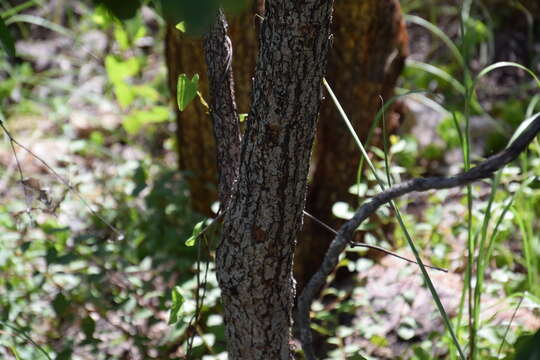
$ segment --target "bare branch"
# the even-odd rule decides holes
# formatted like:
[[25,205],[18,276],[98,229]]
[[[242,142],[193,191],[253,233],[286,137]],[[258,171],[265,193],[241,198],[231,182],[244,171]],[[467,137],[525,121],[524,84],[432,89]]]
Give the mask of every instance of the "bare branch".
[[520,153],[525,150],[540,131],[540,116],[538,116],[505,150],[489,158],[473,168],[456,176],[442,177],[416,178],[397,185],[376,195],[358,209],[352,219],[345,223],[339,230],[328,250],[321,266],[304,289],[298,300],[298,324],[302,346],[308,360],[316,359],[312,344],[309,313],[313,299],[317,292],[324,284],[328,275],[332,272],[338,262],[339,256],[351,241],[353,234],[360,224],[381,206],[403,195],[415,192],[421,192],[436,189],[444,189],[467,185],[475,181],[489,177],[495,172],[517,158]]
[[[382,252],[386,254],[400,259],[410,263],[417,264],[417,262],[408,258],[402,256],[394,252],[379,246],[360,242],[351,241],[350,243],[351,247],[362,247]],[[334,229],[322,221],[311,214],[304,210],[303,213],[325,229],[337,236],[339,234]],[[448,272],[447,270],[442,268],[430,265],[424,264],[425,267],[444,272]]]
[[229,199],[231,195],[234,182],[237,177],[240,153],[240,139],[239,122],[234,93],[234,83],[232,69],[232,45],[227,33],[228,26],[223,12],[220,10],[217,16],[215,24],[204,40],[204,47],[208,73],[210,92],[210,106],[217,151],[217,161],[219,177],[219,196],[222,209],[226,208]]
[[[27,147],[18,142],[11,134],[5,126],[1,119],[0,122],[0,127],[4,132],[8,138],[17,163],[22,185],[25,190],[25,198],[27,195],[26,187],[25,189],[23,175],[15,150],[14,144],[16,144],[36,159],[49,171],[70,191],[80,200],[89,212],[103,223],[118,236],[118,239],[124,239],[124,234],[110,223],[96,211],[92,209],[90,204],[77,189],[73,186],[46,162]],[[29,213],[30,209],[29,207],[27,212]]]

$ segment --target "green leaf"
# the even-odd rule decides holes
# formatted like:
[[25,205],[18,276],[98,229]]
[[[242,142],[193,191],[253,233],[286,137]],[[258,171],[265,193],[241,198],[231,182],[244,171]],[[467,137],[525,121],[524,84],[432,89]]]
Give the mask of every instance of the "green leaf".
[[515,346],[517,354],[514,360],[536,360],[540,359],[540,329],[532,336],[523,336],[518,339]]
[[9,56],[15,56],[15,48],[13,39],[7,27],[2,18],[1,16],[0,19],[0,41],[2,44],[6,52]]
[[169,119],[169,108],[165,106],[155,106],[149,110],[135,111],[126,116],[123,120],[122,124],[125,130],[130,134],[134,134],[139,131],[142,126],[149,123],[158,123],[166,121]]
[[150,85],[135,85],[137,86],[132,86],[132,91],[136,96],[141,97],[148,101],[149,103],[154,102],[158,102],[160,98],[160,94],[155,88]]
[[240,114],[239,115],[239,122],[241,122],[241,123],[245,121],[247,119],[248,115],[247,113],[242,113]]
[[73,351],[70,347],[66,347],[59,353],[57,355],[55,359],[56,360],[71,360]]
[[55,297],[52,302],[52,306],[54,310],[59,317],[63,317],[67,312],[70,306],[70,302],[68,300],[62,293],[58,293]]
[[96,327],[96,323],[95,322],[91,317],[87,316],[81,322],[81,327],[86,338],[88,339],[92,339]]
[[[8,348],[11,352],[13,356],[14,356],[16,360],[21,360],[21,358],[18,353],[15,347],[9,346],[8,347]],[[1,21],[1,17],[0,19]]]
[[184,21],[179,22],[176,26],[176,28],[180,31],[184,33],[186,32],[186,25]]
[[413,351],[418,360],[430,360],[432,359],[430,355],[426,350],[422,348],[418,345],[417,345],[413,347]]
[[127,78],[136,75],[140,70],[140,64],[138,59],[134,57],[130,58],[126,60],[123,60],[112,55],[107,55],[105,59],[105,65],[108,77],[111,82],[115,84],[123,82]]
[[192,236],[185,241],[185,245],[189,247],[195,246],[194,245],[198,237],[202,231],[204,224],[206,220],[205,220],[198,222],[193,229]]
[[115,95],[121,107],[125,108],[133,102],[136,92],[135,87],[131,86],[127,81],[128,78],[137,74],[140,70],[140,64],[138,59],[133,57],[126,60],[123,60],[109,54],[105,59],[105,65],[109,81],[113,84]]
[[179,286],[175,286],[172,291],[172,303],[171,310],[168,322],[169,325],[172,325],[176,323],[182,319],[179,315],[180,311],[185,300],[181,293],[181,289]]
[[[160,0],[161,9],[162,15],[168,23],[173,24],[184,23],[184,31],[187,35],[196,36],[201,36],[208,32],[215,21],[218,10],[220,6],[220,1],[216,0],[199,0],[195,1],[177,0]],[[239,0],[231,0],[234,1],[241,1]]]
[[184,111],[187,106],[195,97],[197,94],[199,78],[199,75],[197,74],[194,75],[190,81],[186,75],[187,74],[181,74],[178,79],[177,90],[177,101],[180,111]]
[[126,84],[127,83],[121,82],[117,82],[119,83],[114,84],[114,92],[118,102],[120,106],[124,109],[130,105],[134,100],[135,97],[131,87]]

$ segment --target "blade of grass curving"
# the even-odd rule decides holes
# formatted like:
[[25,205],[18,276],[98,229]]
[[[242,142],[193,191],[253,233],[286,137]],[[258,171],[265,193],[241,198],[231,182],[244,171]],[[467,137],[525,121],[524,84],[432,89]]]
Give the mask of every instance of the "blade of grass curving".
[[475,90],[479,80],[486,75],[494,70],[506,67],[514,67],[525,71],[535,80],[536,84],[540,87],[540,80],[534,72],[530,69],[520,64],[514,62],[502,61],[503,62],[498,62],[490,65],[481,70],[475,78],[473,84],[472,90]]
[[405,15],[405,19],[406,21],[423,27],[430,31],[434,35],[441,39],[444,43],[449,49],[452,54],[458,62],[460,66],[463,66],[464,60],[458,48],[452,40],[438,27],[432,23],[418,16],[412,15]]
[[534,95],[529,102],[529,103],[526,110],[525,117],[528,118],[532,116],[536,107],[540,101],[540,95]]
[[0,15],[1,18],[6,19],[35,5],[43,6],[42,1],[40,0],[29,0],[17,5],[12,7],[8,9],[1,14]]
[[24,14],[19,14],[13,16],[6,20],[7,25],[18,22],[23,22],[32,24],[46,28],[50,30],[69,37],[73,37],[73,33],[68,29],[60,25],[54,23],[46,19],[37,16]]
[[[458,351],[462,360],[465,360],[465,357],[451,324],[448,316],[433,284],[430,278],[426,268],[401,216],[401,214],[397,206],[394,201],[390,201],[390,203],[396,213],[397,220],[404,234],[420,268],[425,282],[429,289],[435,302],[436,306],[442,317],[445,325],[451,335],[452,340]],[[360,150],[378,183],[379,187],[385,191],[386,185],[380,178],[377,173],[373,164],[369,158],[351,123],[329,85],[325,78],[322,80],[342,118],[345,122],[351,134],[357,143]]]
[[525,119],[518,127],[511,138],[511,139],[508,143],[507,147],[528,127],[536,118],[540,116],[540,112],[539,112]]
[[465,94],[465,88],[463,84],[454,77],[447,72],[436,66],[422,62],[408,59],[406,62],[406,66],[412,68],[418,69],[433,75],[445,81],[451,85],[459,94]]
[[38,350],[43,353],[48,360],[52,360],[52,359],[45,349],[34,341],[32,338],[19,328],[4,321],[0,320],[0,324],[10,329],[15,333],[13,334],[27,341],[33,345]]
[[[372,122],[365,141],[365,148],[368,149],[370,148],[374,133],[384,112],[398,100],[403,97],[415,94],[424,93],[430,93],[425,90],[409,90],[404,93],[396,95],[390,98],[378,111]],[[361,157],[359,163],[357,175],[357,184],[361,182],[363,173],[364,157]],[[359,195],[360,188],[358,188],[357,198],[360,202],[360,193]]]
[[[436,101],[443,101],[442,97],[438,94],[433,92],[427,91],[419,91],[409,95],[412,99],[424,105],[434,111],[438,113],[447,115],[451,113],[443,106]],[[432,99],[423,94],[428,94],[434,97],[436,100]]]

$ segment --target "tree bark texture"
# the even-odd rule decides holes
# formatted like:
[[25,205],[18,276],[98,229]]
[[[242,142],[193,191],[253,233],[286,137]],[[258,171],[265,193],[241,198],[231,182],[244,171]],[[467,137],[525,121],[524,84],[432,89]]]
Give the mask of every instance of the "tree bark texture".
[[[379,94],[386,100],[391,97],[398,78],[403,68],[408,51],[407,35],[398,0],[340,0],[335,6],[333,26],[333,46],[329,54],[327,78],[360,138],[365,139],[374,118],[381,105]],[[332,215],[332,205],[338,201],[354,201],[353,196],[347,192],[349,187],[355,183],[360,155],[358,148],[331,100],[323,102],[318,127],[309,194],[306,205],[306,210],[334,228],[338,228],[343,222]],[[300,290],[320,266],[333,236],[312,220],[306,219],[295,254],[295,276]],[[395,123],[397,114],[390,112],[386,117]]]
[[[333,37],[327,77],[357,127],[360,135],[364,134],[370,125],[378,105],[378,95],[389,96],[401,69],[401,64],[407,52],[406,34],[399,11],[397,0],[366,0],[362,2],[351,0],[342,0],[336,5],[333,29]],[[355,180],[357,154],[353,143],[332,103],[328,100],[322,104],[319,128],[324,134],[319,133],[317,140],[316,163],[312,176],[314,180],[310,190],[308,210],[319,219],[336,226],[340,223],[331,214],[331,207],[336,201],[347,200],[347,189]],[[210,206],[216,199],[217,170],[215,160],[216,147],[213,138],[211,124],[205,107],[196,101],[181,114],[177,109],[177,135],[180,152],[179,156],[180,168],[191,174],[189,181],[195,210],[210,215]],[[239,113],[249,112],[251,85],[257,49],[256,23],[261,20],[254,13],[263,14],[263,0],[258,0],[252,11],[230,19],[229,35],[233,45],[236,101]],[[176,98],[176,84],[178,75],[199,73],[201,77],[200,84],[203,96],[209,95],[203,59],[202,42],[182,35],[173,25],[167,28],[166,57],[171,91]],[[309,265],[314,261],[319,263],[329,240],[327,234],[321,233],[320,228],[307,220],[295,266],[295,273],[303,283],[319,264]],[[355,164],[351,168],[351,162],[341,163],[346,158],[341,148],[348,148],[347,154],[353,154]],[[323,186],[322,181],[328,181],[328,186]]]
[[[364,138],[380,105],[379,94],[386,100],[391,96],[408,52],[407,35],[397,0],[340,0],[335,9],[332,43],[328,62],[327,77],[361,138]],[[333,216],[331,210],[336,201],[353,201],[347,189],[355,182],[359,156],[357,147],[332,102],[327,100],[322,105],[306,209],[312,214],[336,229],[342,222]],[[215,144],[207,111],[200,103],[194,102],[182,113],[178,112],[177,130],[180,153],[180,168],[191,174],[189,180],[195,210],[210,215],[210,205],[217,199],[216,184]],[[233,68],[235,75],[236,101],[239,113],[247,113],[257,45],[254,12],[261,12],[261,0],[253,12],[231,19],[229,31],[234,50]],[[202,45],[200,41],[187,38],[170,26],[167,33],[167,62],[169,70],[169,85],[175,95],[177,78],[180,73],[199,73],[202,93],[208,95],[207,80],[203,63]],[[311,220],[306,219],[295,255],[295,277],[301,289],[320,265],[332,237]],[[396,117],[391,114],[386,118]]]
[[218,190],[221,208],[226,209],[232,192],[233,186],[238,174],[238,166],[240,154],[240,138],[239,119],[236,107],[232,66],[232,56],[233,52],[231,40],[227,34],[228,26],[223,12],[219,11],[216,22],[210,32],[204,39],[204,46],[206,62],[208,69],[208,75],[210,91],[210,105],[215,141],[217,146],[218,184]]
[[[191,192],[192,206],[197,211],[208,216],[212,215],[211,204],[218,199],[217,186],[216,147],[208,109],[196,99],[181,113],[175,105],[177,116],[177,136],[179,152],[179,168],[188,174],[188,181]],[[237,109],[239,113],[247,113],[249,109],[252,79],[255,63],[257,48],[256,22],[258,21],[253,14],[256,10],[237,17],[230,18],[229,34],[234,48],[234,60],[232,65],[235,73],[235,90]],[[203,40],[185,36],[172,25],[167,25],[165,51],[168,73],[168,83],[175,103],[176,95],[177,79],[180,74],[185,73],[190,77],[197,72],[200,76],[199,89],[207,100],[209,95],[208,80],[206,74],[206,66],[204,61]]]
[[225,216],[222,237],[216,253],[217,274],[222,293],[230,359],[293,359],[290,346],[294,289],[292,273],[293,255],[296,236],[301,226],[307,186],[307,176],[322,91],[322,78],[324,74],[329,43],[332,1],[324,0],[268,0],[260,34],[260,52],[258,56],[253,89],[253,100],[246,131],[242,143],[238,183]]

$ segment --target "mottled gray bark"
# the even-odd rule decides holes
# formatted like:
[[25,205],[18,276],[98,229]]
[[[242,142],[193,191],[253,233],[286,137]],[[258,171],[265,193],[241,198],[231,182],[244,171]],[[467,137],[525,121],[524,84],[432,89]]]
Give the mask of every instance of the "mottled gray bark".
[[218,192],[222,209],[225,209],[232,193],[233,184],[237,177],[240,151],[240,135],[238,115],[234,95],[234,85],[232,67],[232,57],[233,51],[231,41],[227,34],[228,26],[223,12],[219,11],[216,22],[210,32],[205,38],[204,43],[205,57],[208,69],[208,74],[210,93],[210,106],[217,154],[218,184]]
[[329,42],[332,0],[268,0],[260,34],[260,47],[253,88],[253,100],[246,131],[243,138],[237,185],[225,214],[222,238],[217,250],[216,262],[218,278],[222,293],[230,359],[291,359],[290,339],[294,293],[292,263],[296,235],[301,226],[309,162],[321,97],[321,81],[324,73]]

